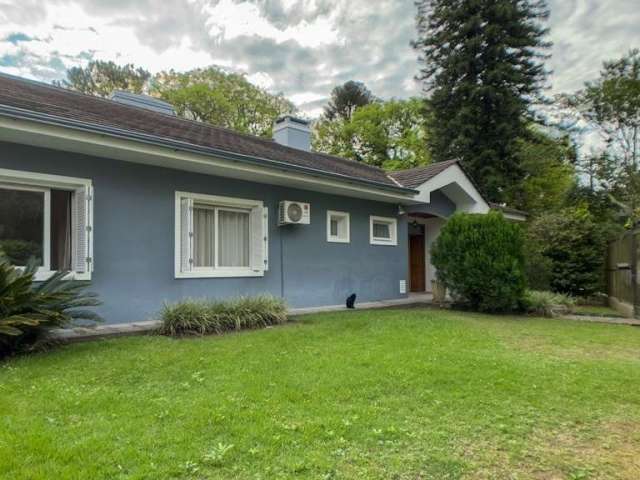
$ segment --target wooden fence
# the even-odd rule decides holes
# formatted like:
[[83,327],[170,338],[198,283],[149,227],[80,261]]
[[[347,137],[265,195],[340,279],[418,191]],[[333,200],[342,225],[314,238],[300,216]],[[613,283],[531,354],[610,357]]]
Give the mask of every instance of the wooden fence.
[[607,266],[607,283],[610,305],[629,316],[640,316],[640,286],[638,282],[638,274],[639,260],[638,249],[640,245],[640,229],[633,232],[628,232],[608,245]]

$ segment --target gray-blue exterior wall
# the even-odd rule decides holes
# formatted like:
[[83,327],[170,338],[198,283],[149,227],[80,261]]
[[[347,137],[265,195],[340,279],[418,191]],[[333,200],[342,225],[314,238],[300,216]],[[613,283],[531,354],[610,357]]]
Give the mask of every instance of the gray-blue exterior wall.
[[[359,302],[400,298],[399,282],[408,278],[408,248],[406,216],[397,217],[397,205],[255,183],[72,153],[2,142],[0,146],[0,168],[46,173],[91,179],[94,187],[94,269],[90,288],[99,294],[103,304],[98,310],[107,323],[134,322],[153,318],[165,301],[171,302],[187,297],[206,297],[219,298],[266,293],[284,297],[292,308],[342,304],[350,293],[357,293]],[[174,272],[175,191],[181,191],[262,200],[269,209],[269,269],[263,277],[231,278],[175,279]],[[370,214],[398,218],[398,246],[369,245],[369,218]],[[277,207],[280,200],[308,201],[311,205],[311,225],[277,227]],[[326,210],[350,212],[351,240],[349,244],[326,242]]]

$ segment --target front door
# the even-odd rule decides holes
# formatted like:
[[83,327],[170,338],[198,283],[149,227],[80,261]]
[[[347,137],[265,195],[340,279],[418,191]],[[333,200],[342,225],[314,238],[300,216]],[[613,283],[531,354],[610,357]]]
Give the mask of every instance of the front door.
[[425,239],[424,235],[411,235],[409,238],[410,273],[410,292],[425,292],[426,281],[425,278]]

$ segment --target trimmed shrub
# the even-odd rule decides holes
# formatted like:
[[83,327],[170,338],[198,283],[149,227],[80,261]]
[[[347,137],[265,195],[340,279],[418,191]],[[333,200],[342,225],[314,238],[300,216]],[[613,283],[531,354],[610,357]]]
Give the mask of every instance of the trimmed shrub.
[[86,282],[77,282],[64,279],[68,272],[57,272],[45,281],[33,283],[38,267],[35,260],[29,261],[25,269],[19,269],[11,265],[7,257],[0,253],[0,358],[14,353],[35,350],[46,341],[51,330],[70,326],[77,320],[100,321],[100,317],[94,312],[85,308],[100,305],[96,294],[85,292]]
[[595,222],[591,214],[585,208],[568,208],[559,213],[552,213],[540,216],[530,225],[527,234],[527,254],[532,260],[528,269],[533,279],[541,278],[540,270],[544,269],[545,282],[532,281],[532,286],[537,289],[546,289],[576,297],[584,297],[591,296],[604,290],[604,275],[607,235],[604,227]]
[[444,283],[456,302],[471,309],[484,312],[504,312],[522,309],[525,287],[523,240],[519,226],[509,222],[498,212],[492,212],[486,215],[458,213],[452,216],[442,229],[432,249],[432,262],[436,269],[438,279]]
[[163,335],[174,336],[217,334],[232,330],[255,329],[287,322],[287,308],[285,302],[279,298],[265,295],[253,297],[242,297],[235,299],[220,301],[204,299],[189,299],[173,304],[165,304],[160,314],[161,322],[158,332]]
[[525,307],[528,313],[541,316],[552,317],[572,313],[576,305],[576,300],[572,297],[568,295],[546,291],[538,291],[528,290],[525,295]]

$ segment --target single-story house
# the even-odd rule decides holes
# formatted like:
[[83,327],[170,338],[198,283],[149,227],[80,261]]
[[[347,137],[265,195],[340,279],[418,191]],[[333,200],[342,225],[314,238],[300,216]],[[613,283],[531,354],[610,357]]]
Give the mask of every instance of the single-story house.
[[151,319],[164,303],[190,297],[227,297],[267,293],[284,298],[293,307],[341,305],[352,292],[362,301],[394,299],[429,290],[435,272],[430,263],[430,248],[447,218],[457,211],[486,213],[491,207],[457,161],[452,161],[391,173],[361,163],[311,151],[311,133],[308,122],[289,116],[277,121],[272,141],[177,117],[171,106],[151,97],[120,92],[107,100],[12,76],[0,75],[0,247],[18,266],[34,255],[42,263],[36,278],[44,279],[58,269],[70,271],[69,278],[89,280],[104,303],[99,310],[109,324]]

